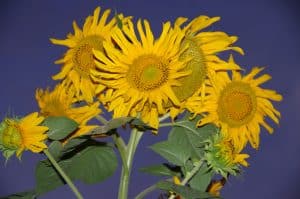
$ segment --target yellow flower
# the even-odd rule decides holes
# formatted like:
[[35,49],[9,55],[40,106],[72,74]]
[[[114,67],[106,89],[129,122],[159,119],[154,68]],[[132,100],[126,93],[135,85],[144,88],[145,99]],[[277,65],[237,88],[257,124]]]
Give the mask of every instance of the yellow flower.
[[188,45],[187,50],[179,57],[182,59],[186,57],[191,57],[193,58],[189,61],[185,70],[192,70],[191,74],[178,79],[181,85],[173,88],[176,95],[181,102],[181,109],[174,107],[171,108],[171,116],[174,118],[185,106],[185,102],[192,100],[193,97],[197,97],[200,93],[203,97],[205,94],[205,85],[209,83],[208,79],[211,79],[216,71],[233,70],[240,69],[239,65],[229,64],[218,57],[218,53],[220,53],[229,50],[233,50],[243,54],[243,50],[238,47],[232,46],[237,40],[237,36],[230,36],[223,32],[215,31],[202,31],[220,19],[220,17],[216,17],[210,18],[206,16],[199,16],[192,20],[192,21],[185,25],[185,22],[189,19],[181,17],[177,19],[174,26],[179,27],[184,31],[185,36],[182,42],[182,46]]
[[25,150],[29,150],[35,153],[39,153],[48,147],[45,145],[44,140],[48,138],[45,132],[49,129],[44,126],[39,126],[43,121],[45,117],[38,116],[38,112],[34,112],[20,119],[14,118],[5,118],[3,122],[0,125],[0,150],[2,150],[4,155],[7,159],[11,156],[16,152],[16,157],[20,158],[23,151]]
[[[97,7],[94,12],[94,16],[89,16],[86,18],[82,31],[78,26],[75,21],[73,22],[74,34],[68,34],[67,38],[62,40],[55,39],[51,39],[51,42],[55,44],[67,46],[69,48],[62,59],[56,61],[55,64],[63,64],[61,71],[57,75],[53,76],[53,80],[63,79],[67,79],[71,80],[75,87],[77,96],[82,95],[84,99],[88,102],[92,102],[94,96],[98,93],[102,91],[103,87],[94,83],[90,77],[90,70],[95,68],[94,58],[92,50],[94,49],[102,51],[103,49],[103,41],[110,41],[111,37],[110,38],[111,32],[116,26],[117,21],[116,18],[112,18],[107,24],[107,19],[111,11],[109,10],[105,10],[99,20],[100,11],[100,7]],[[120,19],[123,19],[122,15],[118,15]]]
[[179,56],[186,48],[179,48],[184,35],[179,29],[172,29],[170,23],[163,24],[163,29],[159,38],[155,40],[149,24],[147,20],[142,21],[140,19],[137,23],[138,37],[135,33],[135,29],[133,24],[130,20],[127,25],[123,27],[122,31],[117,29],[111,36],[118,46],[116,49],[110,42],[104,42],[104,48],[107,53],[106,55],[101,51],[94,51],[95,55],[98,60],[96,63],[98,71],[94,70],[92,72],[94,80],[106,86],[110,92],[106,100],[109,107],[109,111],[114,111],[114,117],[135,116],[140,113],[141,119],[156,129],[158,126],[158,116],[166,113],[167,110],[165,105],[169,102],[174,106],[178,106],[180,102],[174,93],[171,87],[179,85],[177,79],[183,76],[190,74],[190,71],[181,72],[188,60],[179,61]]
[[272,78],[270,75],[265,74],[259,77],[255,78],[256,75],[264,69],[256,67],[248,74],[243,76],[239,73],[241,72],[233,71],[232,80],[226,72],[216,74],[218,75],[212,80],[213,88],[209,88],[209,95],[205,96],[205,101],[202,106],[199,99],[190,104],[190,111],[197,114],[207,113],[207,115],[199,121],[199,127],[208,123],[213,123],[222,128],[221,131],[225,137],[233,141],[233,144],[241,151],[249,141],[252,147],[257,149],[259,145],[260,124],[267,129],[270,134],[273,130],[265,121],[265,116],[269,116],[277,125],[279,122],[280,113],[274,108],[270,100],[277,101],[282,101],[282,96],[273,90],[264,89],[259,86]]
[[240,165],[247,167],[248,165],[247,161],[245,159],[249,157],[249,155],[247,154],[240,154],[240,153],[239,149],[234,146],[231,140],[228,140],[224,138],[221,134],[216,134],[205,141],[206,143],[205,148],[204,159],[205,159],[207,163],[209,168],[214,170],[215,172],[221,174],[226,179],[228,174],[235,175],[239,172],[240,168],[239,169]]
[[73,138],[78,136],[83,135],[98,126],[92,125],[87,125],[87,122],[100,113],[102,111],[98,108],[99,106],[99,101],[88,105],[80,104],[75,97],[76,92],[72,85],[66,82],[62,82],[60,85],[59,83],[51,93],[48,89],[44,91],[41,89],[37,89],[36,94],[36,99],[40,108],[40,113],[46,117],[51,116],[63,116],[67,117],[76,121],[79,125],[78,129],[74,132],[70,138]]

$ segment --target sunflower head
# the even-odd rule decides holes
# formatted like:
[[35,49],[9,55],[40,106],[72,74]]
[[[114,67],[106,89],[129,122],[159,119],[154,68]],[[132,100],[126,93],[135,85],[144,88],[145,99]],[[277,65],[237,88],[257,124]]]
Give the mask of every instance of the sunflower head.
[[[257,75],[264,69],[261,67],[254,67],[248,74],[242,75],[240,71],[234,71],[230,74],[226,72],[218,72],[211,80],[211,85],[208,89],[203,101],[198,98],[189,103],[188,109],[192,112],[198,114],[205,114],[207,115],[199,120],[198,127],[209,123],[213,123],[220,127],[223,135],[227,139],[232,140],[233,144],[241,151],[246,145],[249,142],[253,148],[257,149],[259,145],[260,140],[259,136],[260,132],[260,125],[266,128],[269,133],[273,133],[273,128],[266,123],[265,118],[269,117],[277,124],[279,124],[280,112],[275,109],[271,101],[281,101],[283,97],[274,90],[266,89],[261,87],[262,84],[270,80],[271,76],[267,74]],[[228,64],[236,64],[231,56]]]
[[38,116],[38,113],[32,113],[21,119],[15,118],[5,118],[0,124],[0,150],[2,151],[5,158],[9,159],[15,152],[18,158],[20,158],[23,151],[28,149],[37,154],[48,147],[44,144],[44,140],[48,137],[45,133],[49,128],[44,126],[38,126],[45,118]]
[[234,70],[240,69],[238,65],[231,65],[221,59],[218,54],[228,50],[233,50],[243,54],[243,49],[232,45],[237,41],[237,37],[228,35],[224,32],[218,31],[205,31],[204,29],[208,27],[220,19],[220,17],[215,17],[199,16],[187,23],[188,19],[187,18],[179,17],[173,26],[180,29],[184,32],[184,36],[181,47],[187,49],[181,54],[180,59],[184,59],[188,56],[190,60],[184,70],[190,70],[191,74],[178,79],[179,85],[172,88],[181,103],[180,108],[174,107],[170,107],[171,116],[174,117],[179,113],[186,108],[186,104],[194,98],[198,98],[201,93],[201,97],[205,96],[206,92],[206,85],[210,84],[210,79],[213,78],[214,74],[219,71]]
[[93,80],[103,85],[107,88],[108,95],[106,103],[109,110],[114,112],[114,117],[119,117],[134,116],[139,112],[141,115],[141,119],[156,129],[158,126],[158,117],[168,111],[167,103],[170,106],[179,106],[179,101],[172,89],[173,86],[179,86],[178,79],[191,73],[190,69],[183,71],[189,58],[178,58],[187,49],[182,47],[181,43],[185,33],[178,28],[172,28],[170,22],[163,24],[162,32],[159,38],[155,39],[148,20],[138,20],[136,27],[132,21],[128,21],[127,25],[123,26],[122,30],[116,29],[112,34],[112,38],[115,42],[118,48],[110,42],[105,41],[103,45],[106,53],[95,50],[95,52],[97,70],[92,70],[92,74]]
[[36,94],[36,99],[40,108],[41,114],[46,117],[51,116],[63,116],[67,117],[76,121],[79,125],[78,129],[69,137],[72,138],[82,135],[88,132],[92,129],[96,127],[95,125],[87,125],[88,121],[95,117],[97,115],[101,113],[101,109],[99,109],[100,102],[96,102],[89,104],[87,104],[76,97],[75,90],[72,86],[64,82],[57,85],[53,91],[48,90],[37,89]]
[[249,84],[241,81],[233,81],[227,84],[222,90],[219,97],[218,101],[218,105],[217,112],[219,116],[220,120],[226,123],[231,127],[238,127],[242,125],[247,124],[254,116],[256,112],[257,107],[257,103],[255,91],[251,88]]
[[125,18],[121,13],[109,21],[107,20],[112,10],[105,10],[101,13],[101,8],[97,7],[94,11],[93,15],[87,17],[84,24],[80,29],[75,21],[73,23],[74,34],[68,34],[67,39],[50,39],[53,44],[68,46],[68,49],[63,58],[56,61],[55,64],[63,64],[61,71],[56,75],[52,78],[56,80],[63,79],[67,79],[71,81],[75,88],[77,96],[81,95],[83,99],[90,103],[92,102],[96,94],[100,93],[103,89],[103,87],[97,84],[91,79],[90,75],[90,71],[96,68],[93,52],[93,50],[103,51],[103,42],[106,41],[112,42],[111,39],[111,34],[115,28],[118,28],[117,23],[126,23],[126,20],[131,17]]
[[205,149],[205,153],[204,157],[207,162],[208,166],[215,171],[215,172],[221,174],[225,179],[227,176],[227,174],[236,175],[240,170],[240,165],[247,166],[248,166],[248,164],[245,159],[249,157],[249,155],[245,154],[240,154],[235,147],[231,141],[229,140],[224,139],[222,135],[220,134],[215,134],[215,135],[209,138],[206,142]]

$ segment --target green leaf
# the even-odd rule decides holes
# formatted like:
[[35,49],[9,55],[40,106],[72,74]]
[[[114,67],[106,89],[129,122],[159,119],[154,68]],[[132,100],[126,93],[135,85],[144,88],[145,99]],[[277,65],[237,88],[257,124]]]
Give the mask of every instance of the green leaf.
[[69,153],[79,147],[79,146],[84,144],[84,143],[89,141],[89,139],[85,137],[75,137],[77,138],[70,139],[63,147],[61,156],[63,156],[65,154]]
[[136,118],[132,117],[119,117],[121,118],[116,118],[109,121],[108,121],[106,125],[100,126],[94,129],[90,132],[84,135],[98,135],[105,134],[124,125],[128,123],[129,124],[134,126],[137,128],[141,131],[149,130],[153,130],[155,129],[146,124],[142,121]]
[[49,138],[53,140],[61,140],[65,138],[71,133],[77,129],[78,125],[78,123],[66,117],[51,117],[53,116],[46,118],[43,123],[43,125],[48,127],[49,128],[48,133],[47,132]]
[[80,180],[88,184],[97,183],[103,181],[109,177],[113,175],[117,167],[118,162],[114,151],[113,151],[112,147],[102,146],[90,146],[75,155],[70,161],[72,165],[69,171],[69,175],[76,179]]
[[208,124],[201,127],[197,127],[197,122],[198,122],[200,118],[198,117],[192,120],[189,120],[189,117],[184,117],[181,121],[177,121],[171,131],[168,140],[171,142],[179,142],[176,140],[182,140],[184,139],[183,143],[186,143],[184,147],[185,147],[185,150],[189,150],[191,153],[191,158],[195,158],[198,159],[202,157],[204,152],[203,149],[204,141],[208,139],[209,137],[214,135],[217,131],[217,127],[211,124]]
[[139,171],[150,174],[154,175],[163,176],[178,176],[179,174],[178,168],[176,173],[176,171],[173,171],[177,168],[170,168],[170,166],[163,164],[161,165],[155,165],[142,168],[139,169]]
[[207,166],[203,165],[199,171],[197,173],[190,181],[189,184],[193,189],[201,191],[206,191],[208,186],[210,183],[214,174],[215,173],[211,170],[209,170]]
[[[55,169],[48,160],[43,160],[45,161],[41,161],[37,164],[35,176],[36,178],[36,191],[39,195],[55,189],[56,188],[65,184],[64,180],[62,179]],[[59,164],[66,173],[67,173],[68,170],[70,165],[66,164],[66,162],[60,162],[60,164]]]
[[33,190],[30,191],[22,192],[10,195],[5,197],[1,197],[0,199],[36,199],[37,197],[36,192]]
[[140,131],[152,130],[156,130],[156,129],[143,122],[142,120],[135,118],[129,123],[134,126]]
[[186,162],[181,168],[184,175],[185,177],[189,171],[190,173],[194,167],[194,165],[192,161],[193,160],[188,159],[190,160],[186,161]]
[[185,145],[184,140],[183,141],[181,146],[180,142],[181,142],[179,139],[177,143],[171,142],[166,141],[157,143],[149,147],[157,153],[159,154],[171,163],[181,166],[185,164],[185,163],[189,158],[190,151],[183,148],[182,145]]
[[48,149],[49,151],[56,161],[60,159],[59,158],[61,155],[63,148],[62,143],[58,141],[54,141],[49,145]]
[[162,190],[175,192],[176,193],[180,195],[186,199],[216,199],[220,197],[211,196],[209,193],[200,191],[184,186],[176,185],[170,182],[164,181],[165,182],[160,182],[156,184],[157,188]]
[[[67,175],[73,180],[79,180],[88,184],[97,183],[103,181],[112,175],[115,171],[117,167],[117,159],[114,151],[112,147],[108,147],[102,143],[99,143],[95,141],[85,141],[83,145],[79,145],[73,150],[71,150],[63,155],[58,163],[62,168]],[[63,180],[48,160],[44,160],[39,163],[36,169],[36,180],[37,184],[36,189],[39,194],[45,193],[65,184]]]

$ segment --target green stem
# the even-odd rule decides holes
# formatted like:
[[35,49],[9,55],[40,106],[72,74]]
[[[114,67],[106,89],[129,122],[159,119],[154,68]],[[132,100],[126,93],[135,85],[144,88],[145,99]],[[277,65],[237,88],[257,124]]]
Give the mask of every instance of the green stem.
[[[136,199],[142,199],[148,194],[152,192],[156,189],[157,189],[157,183],[154,184],[148,187],[139,193],[135,198]],[[172,178],[169,178],[164,181],[172,182]]]
[[[204,161],[200,160],[197,162],[193,164],[195,165],[194,168],[189,172],[188,172],[184,179],[181,181],[180,185],[183,186],[187,184],[191,179],[199,170],[201,167],[203,163],[203,162]],[[173,199],[177,196],[173,194],[173,195],[170,196],[169,199]]]
[[51,163],[55,168],[57,171],[68,185],[76,196],[77,198],[78,199],[83,199],[83,198],[81,194],[70,179],[65,173],[59,165],[55,160],[51,154],[46,148],[43,152],[47,156]]
[[[121,179],[120,178],[119,194],[118,199],[127,199],[128,195],[128,190],[130,178],[131,171],[133,158],[137,147],[140,140],[143,134],[144,133],[139,131],[135,128],[134,128],[131,133],[130,136],[126,152],[126,164],[122,166]],[[127,169],[126,167],[127,165]]]
[[128,170],[127,166],[127,162],[125,161],[127,161],[126,148],[127,148],[125,144],[123,139],[121,138],[117,132],[116,131],[113,135],[112,133],[112,137],[117,148],[120,154],[122,162],[122,165],[126,168],[124,169]]
[[106,125],[108,122],[102,115],[97,115],[94,117],[102,123],[102,124]]
[[159,122],[161,122],[170,117],[170,113],[168,113],[159,118]]
[[163,127],[174,126],[176,124],[174,123],[162,123],[158,125],[160,126],[158,127]]
[[201,167],[203,163],[203,161],[201,160],[193,164],[196,166],[189,172],[188,172],[186,176],[180,184],[181,185],[183,186],[187,184],[186,183],[190,180],[191,180],[192,177],[198,172]]
[[156,185],[156,184],[153,185],[148,187],[138,194],[135,198],[136,199],[142,199],[148,194],[153,191],[157,188]]

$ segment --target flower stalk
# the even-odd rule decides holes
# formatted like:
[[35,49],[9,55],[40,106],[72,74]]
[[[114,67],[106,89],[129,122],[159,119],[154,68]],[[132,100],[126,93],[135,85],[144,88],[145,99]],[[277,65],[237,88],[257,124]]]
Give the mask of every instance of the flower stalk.
[[[198,172],[201,167],[203,163],[203,161],[201,160],[197,161],[199,162],[194,163],[194,168],[189,172],[187,174],[183,180],[182,180],[180,184],[181,186],[185,186],[197,172]],[[173,199],[177,196],[174,194],[173,194],[169,197],[169,199]]]
[[76,195],[77,199],[83,199],[83,197],[71,180],[62,169],[53,157],[50,152],[46,149],[43,151],[44,153],[48,158],[51,163],[57,171],[68,185],[75,195]]
[[144,132],[138,131],[138,129],[134,128],[132,130],[128,144],[126,148],[125,160],[125,166],[123,161],[121,176],[120,180],[119,193],[118,199],[127,199],[128,195],[128,190],[130,179],[132,164],[133,159],[136,149],[141,138]]

